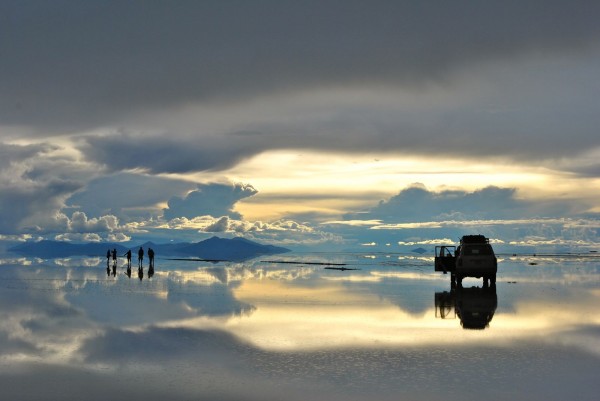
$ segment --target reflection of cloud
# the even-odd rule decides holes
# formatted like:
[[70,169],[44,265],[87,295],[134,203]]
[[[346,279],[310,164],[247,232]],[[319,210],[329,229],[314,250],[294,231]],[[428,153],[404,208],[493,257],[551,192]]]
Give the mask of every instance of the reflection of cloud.
[[[464,399],[485,379],[486,391],[519,400],[525,387],[537,399],[566,398],[574,393],[597,395],[597,361],[600,349],[598,333],[600,292],[596,287],[595,264],[559,266],[551,271],[539,265],[534,272],[524,272],[517,261],[507,270],[517,275],[518,287],[498,284],[498,297],[501,305],[486,333],[460,330],[459,321],[436,319],[433,296],[439,285],[450,286],[440,275],[399,270],[400,266],[379,266],[380,259],[357,272],[328,272],[319,267],[267,264],[259,262],[217,265],[168,263],[150,280],[127,279],[120,269],[117,277],[105,278],[103,269],[79,268],[66,269],[45,264],[31,268],[3,267],[0,296],[0,382],[4,396],[13,399],[44,399],[60,390],[60,399],[167,399],[246,400],[267,399],[330,400],[397,399],[399,393],[414,399],[431,398]],[[233,303],[253,306],[253,313],[233,315],[225,309]],[[547,286],[546,278],[561,286]],[[547,386],[550,379],[561,386]],[[398,262],[411,264],[410,258]]]
[[509,245],[525,246],[554,245],[566,245],[575,247],[579,247],[600,246],[600,242],[598,241],[578,240],[557,238],[557,239],[530,238],[529,238],[519,241],[510,241]]
[[68,258],[56,258],[52,260],[57,265],[67,267],[95,267],[100,265],[102,261],[101,257],[72,257]]

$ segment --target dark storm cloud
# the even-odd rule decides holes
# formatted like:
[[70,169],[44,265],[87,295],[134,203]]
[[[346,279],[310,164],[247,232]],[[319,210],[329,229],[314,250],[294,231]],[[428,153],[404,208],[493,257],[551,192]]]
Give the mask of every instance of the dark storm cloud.
[[168,204],[168,208],[163,209],[164,214],[164,218],[169,220],[180,217],[191,218],[199,216],[209,215],[217,217],[224,216],[228,216],[234,218],[241,218],[241,215],[233,210],[235,203],[242,199],[255,195],[258,191],[249,185],[237,184],[228,185],[224,184],[212,183],[214,184],[199,184],[197,190],[189,192],[184,198],[175,196],[169,199]]
[[260,143],[254,143],[243,139],[235,140],[220,137],[208,137],[201,140],[179,139],[174,135],[168,134],[161,136],[145,136],[125,134],[106,136],[88,136],[84,138],[81,148],[88,159],[105,165],[109,170],[118,171],[130,169],[143,168],[152,173],[181,173],[193,171],[212,170],[218,170],[230,167],[245,157],[249,157],[260,150]]
[[10,167],[11,163],[20,162],[39,155],[52,149],[52,146],[47,144],[25,145],[13,145],[2,143],[0,143],[0,170]]
[[49,129],[72,130],[109,124],[129,114],[144,110],[173,108],[183,104],[217,99],[236,100],[262,94],[326,86],[371,83],[417,86],[430,81],[444,81],[450,73],[472,64],[533,54],[576,51],[598,41],[600,30],[598,22],[600,3],[593,1],[415,2],[313,1],[202,1],[155,2],[5,1],[0,6],[0,52],[2,59],[0,78],[0,123]]

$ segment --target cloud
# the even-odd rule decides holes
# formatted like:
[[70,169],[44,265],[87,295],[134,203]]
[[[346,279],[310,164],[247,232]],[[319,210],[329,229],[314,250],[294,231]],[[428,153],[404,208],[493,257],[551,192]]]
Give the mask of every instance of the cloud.
[[53,238],[57,241],[64,241],[71,242],[69,241],[86,242],[102,242],[103,238],[99,235],[95,233],[65,233],[59,234]]
[[[0,5],[0,36],[12,39],[0,44],[3,66],[0,76],[0,137],[8,143],[0,144],[0,233],[46,232],[63,224],[69,234],[99,233],[126,236],[132,231],[107,230],[105,216],[114,215],[121,223],[152,227],[162,213],[166,221],[216,217],[201,229],[252,234],[271,232],[245,220],[236,210],[236,203],[256,193],[254,188],[190,183],[180,178],[191,172],[204,181],[253,176],[256,171],[240,162],[273,150],[389,155],[401,159],[403,155],[437,161],[445,157],[476,162],[485,158],[490,164],[520,161],[519,165],[547,166],[582,177],[597,176],[600,83],[596,78],[600,65],[599,3],[591,1],[550,1],[486,3],[456,2],[413,3],[341,1],[323,2],[182,2],[176,6],[159,3],[105,1],[101,5],[62,1],[57,4],[4,2]],[[486,221],[574,215],[574,210],[562,202],[529,203],[518,199],[516,189],[488,188],[471,193],[408,190],[362,214],[350,213],[343,220],[354,220],[354,230],[360,224],[381,228],[395,224],[453,221]],[[340,238],[344,224],[326,235],[328,224],[319,240]],[[84,212],[88,222],[73,219],[74,212]],[[288,233],[303,233],[290,227]]]
[[[32,145],[11,145],[0,142],[0,227],[0,231],[9,234],[32,232],[41,232],[53,227],[59,227],[64,219],[60,212],[66,199],[83,186],[83,182],[97,173],[89,164],[78,160],[75,156],[61,147],[44,143]],[[74,224],[83,223],[79,215],[74,215],[75,219]]]
[[183,198],[175,196],[169,199],[167,208],[163,209],[164,218],[168,220],[180,217],[191,218],[204,215],[219,216],[228,216],[239,219],[241,215],[233,210],[235,203],[242,199],[255,195],[258,191],[250,185],[237,183],[228,185],[224,184],[212,183],[214,184],[199,184],[198,189],[190,192]]
[[224,232],[228,231],[229,227],[229,217],[227,216],[223,216],[217,220],[213,223],[206,227],[205,227],[203,231],[208,232]]
[[0,194],[0,232],[11,234],[22,232],[39,231],[41,226],[47,224],[62,206],[64,199],[81,187],[78,183],[67,181],[51,181],[46,183],[36,183],[32,185],[20,186],[4,185]]
[[476,159],[485,156],[551,163],[562,156],[575,156],[597,145],[599,87],[594,78],[600,65],[598,16],[600,7],[596,2],[533,1],[477,4],[464,2],[404,3],[347,1],[286,3],[265,1],[250,5],[243,2],[184,2],[175,7],[169,5],[107,1],[102,6],[67,2],[53,8],[41,3],[27,6],[17,2],[2,5],[1,36],[11,38],[11,46],[3,46],[4,71],[0,76],[0,124],[8,133],[20,127],[28,136],[87,132],[78,145],[86,158],[116,172],[125,169],[159,173],[224,170],[249,157],[274,149],[311,149],[346,152],[369,151],[464,156]]
[[488,187],[470,192],[462,190],[444,190],[439,192],[431,191],[420,184],[415,184],[387,200],[380,201],[378,205],[364,212],[347,214],[345,217],[354,225],[358,224],[354,220],[366,220],[374,227],[382,227],[386,224],[376,224],[377,220],[396,225],[401,222],[415,228],[414,224],[438,225],[448,221],[506,219],[543,217],[568,215],[571,206],[564,202],[554,201],[529,201],[517,199],[515,188]]
[[188,219],[184,217],[173,219],[156,227],[155,231],[160,234],[160,230],[178,230],[177,236],[185,235],[186,231],[190,231],[194,233],[222,233],[228,235],[239,236],[259,242],[284,246],[330,246],[343,244],[345,241],[342,235],[315,228],[308,223],[303,223],[285,219],[270,222],[239,220],[227,216],[215,217],[207,215]]
[[150,217],[159,215],[161,211],[157,205],[165,202],[175,193],[185,193],[196,187],[196,184],[188,181],[149,175],[122,172],[115,174],[101,176],[90,181],[81,189],[68,198],[65,202],[67,206],[63,211],[81,211],[90,216],[97,217],[109,214],[116,216],[120,219],[126,221],[137,219],[146,219]]
[[19,163],[31,158],[48,152],[54,148],[47,144],[23,145],[15,145],[3,143],[0,142],[0,171],[5,171],[15,163]]
[[194,171],[213,170],[220,170],[230,167],[243,159],[263,150],[262,143],[256,141],[254,137],[246,138],[240,138],[234,141],[227,137],[205,134],[198,138],[187,138],[177,131],[162,134],[144,133],[122,133],[98,136],[90,135],[81,138],[80,149],[88,159],[103,165],[109,170],[117,171],[140,168],[152,173],[182,173]]
[[442,244],[456,243],[461,236],[467,234],[483,234],[502,250],[508,251],[518,247],[561,252],[593,248],[597,246],[600,233],[600,220],[597,214],[582,214],[577,212],[586,208],[573,206],[573,202],[553,199],[537,202],[517,198],[515,189],[508,188],[488,187],[473,191],[451,190],[431,191],[422,185],[414,185],[401,191],[396,195],[365,211],[346,214],[347,223],[342,219],[321,224],[324,228],[335,234],[342,234],[348,243],[379,245],[389,243],[401,249],[408,246],[427,245],[431,247]]
[[116,120],[125,114],[153,108],[170,108],[196,101],[250,97],[260,94],[331,85],[341,86],[360,82],[389,83],[411,86],[444,79],[455,70],[470,64],[537,53],[574,52],[595,42],[600,32],[597,22],[599,7],[596,2],[533,1],[524,5],[517,1],[484,4],[436,2],[425,5],[415,3],[375,2],[366,7],[361,1],[344,1],[285,3],[269,1],[252,4],[244,2],[185,2],[176,7],[162,3],[108,1],[101,5],[65,1],[53,7],[42,3],[28,5],[17,2],[3,3],[0,35],[11,38],[10,46],[2,46],[4,64],[0,84],[3,89],[0,99],[4,123],[62,127],[87,126]]

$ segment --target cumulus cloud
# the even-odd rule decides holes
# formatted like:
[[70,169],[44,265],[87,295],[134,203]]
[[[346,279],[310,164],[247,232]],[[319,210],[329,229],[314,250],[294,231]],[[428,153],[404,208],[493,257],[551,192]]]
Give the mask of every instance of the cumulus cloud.
[[117,218],[111,215],[88,219],[85,213],[81,212],[74,212],[69,223],[69,230],[75,232],[97,232],[99,231],[104,232],[116,230],[119,226],[119,222]]
[[22,186],[16,185],[3,185],[0,194],[0,231],[9,234],[26,231],[36,231],[50,220],[62,206],[64,199],[81,187],[78,183],[67,181],[52,181],[43,183],[26,184]]
[[109,242],[113,243],[124,242],[128,242],[132,240],[132,237],[126,234],[122,233],[108,233],[110,234],[102,233],[60,233],[62,234],[57,234],[52,237],[55,241],[76,242],[81,242],[85,243],[94,242]]
[[[323,227],[334,233],[343,233],[346,239],[373,246],[389,243],[402,248],[408,246],[430,246],[457,243],[461,236],[467,234],[483,234],[499,247],[506,250],[514,246],[544,249],[550,251],[575,251],[595,246],[600,232],[600,220],[597,215],[588,214],[582,215],[573,210],[571,201],[549,200],[540,203],[517,198],[515,189],[490,187],[472,191],[449,190],[437,192],[430,191],[422,185],[413,185],[390,198],[361,213],[347,214],[348,221],[340,220],[323,223]],[[364,219],[364,225],[359,222],[358,217]]]
[[58,234],[53,238],[57,241],[64,241],[71,242],[69,241],[88,242],[100,242],[104,239],[98,234],[94,233],[61,233],[63,234]]
[[175,196],[169,199],[167,208],[163,209],[164,218],[168,220],[180,217],[191,218],[204,215],[219,216],[228,216],[239,219],[241,215],[233,210],[235,203],[242,199],[255,195],[258,191],[250,185],[237,183],[228,185],[224,184],[212,183],[214,184],[199,184],[198,189],[190,192],[183,198]]
[[104,175],[90,181],[81,189],[65,200],[66,206],[63,211],[83,211],[87,216],[96,217],[109,214],[116,216],[123,221],[129,221],[137,219],[146,219],[152,216],[158,216],[161,212],[161,208],[156,205],[166,202],[175,193],[185,193],[196,187],[195,183],[187,181],[144,174],[128,173],[123,172],[115,174]]
[[[13,145],[0,143],[0,227],[0,231],[9,234],[28,232],[40,232],[60,225],[63,218],[60,212],[64,205],[66,199],[83,186],[83,182],[96,174],[90,165],[80,161],[61,147],[44,143],[32,145]],[[76,219],[75,224],[82,221]]]
[[177,230],[181,233],[191,230],[202,233],[221,233],[225,235],[241,236],[255,241],[281,245],[300,246],[339,245],[345,243],[344,236],[316,228],[308,224],[285,219],[270,222],[239,220],[227,216],[215,217],[207,215],[188,219],[184,217],[173,219],[159,225],[157,229]]
[[223,216],[217,220],[213,223],[203,229],[203,231],[208,232],[224,232],[228,231],[229,227],[229,217],[227,216]]
[[[378,205],[364,212],[348,214],[344,217],[349,220],[349,224],[356,225],[356,220],[366,220],[371,227],[385,228],[389,225],[399,228],[416,228],[425,224],[429,226],[437,226],[449,221],[482,220],[528,218],[568,215],[572,206],[564,202],[554,201],[531,201],[516,199],[516,189],[510,188],[488,187],[473,191],[455,190],[431,191],[420,184],[415,184],[387,200],[380,201]],[[386,222],[378,225],[378,221]]]

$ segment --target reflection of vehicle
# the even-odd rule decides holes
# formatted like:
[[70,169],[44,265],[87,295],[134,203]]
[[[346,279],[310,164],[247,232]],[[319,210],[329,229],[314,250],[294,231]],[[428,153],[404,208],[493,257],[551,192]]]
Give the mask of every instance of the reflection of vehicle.
[[479,278],[483,277],[484,285],[488,285],[488,282],[495,286],[497,269],[497,259],[491,246],[489,243],[489,239],[482,235],[469,235],[461,237],[459,247],[451,246],[437,246],[435,249],[435,271],[450,272],[452,283],[456,283],[460,286],[464,277],[474,277]]
[[488,287],[484,286],[483,288],[476,287],[468,288],[452,288],[450,292],[447,291],[435,293],[435,298],[436,316],[443,319],[459,317],[461,322],[461,326],[465,329],[484,329],[489,326],[497,307],[497,295],[495,286]]

